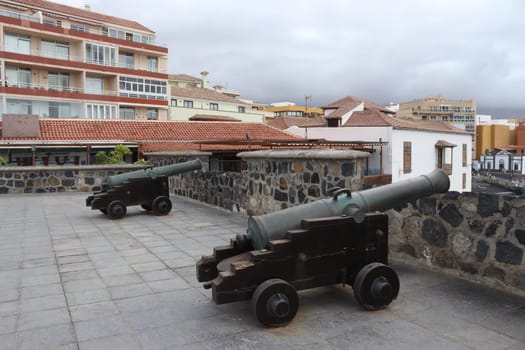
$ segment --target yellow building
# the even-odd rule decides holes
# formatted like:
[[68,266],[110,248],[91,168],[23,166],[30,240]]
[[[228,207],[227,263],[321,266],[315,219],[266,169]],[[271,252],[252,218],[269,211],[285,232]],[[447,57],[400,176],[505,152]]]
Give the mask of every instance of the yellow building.
[[310,107],[302,106],[298,106],[293,103],[289,103],[283,104],[278,103],[266,108],[265,107],[265,111],[274,113],[274,117],[311,117],[313,118],[322,116],[324,113],[322,108]]
[[155,32],[134,21],[94,12],[87,6],[82,9],[43,0],[0,0],[0,67],[1,75],[0,98],[0,120],[3,113],[10,114],[37,115],[43,118],[67,118],[167,120],[168,114],[167,67],[168,49],[156,43]]
[[475,158],[479,159],[481,155],[484,155],[487,150],[503,149],[516,144],[516,129],[512,130],[508,125],[488,124],[490,125],[480,125],[476,126],[476,153]]
[[420,120],[436,120],[450,122],[456,126],[464,127],[466,131],[474,133],[475,129],[476,103],[475,99],[467,100],[448,100],[443,96],[428,96],[422,99],[399,104],[399,109],[396,114],[396,117],[400,118]]

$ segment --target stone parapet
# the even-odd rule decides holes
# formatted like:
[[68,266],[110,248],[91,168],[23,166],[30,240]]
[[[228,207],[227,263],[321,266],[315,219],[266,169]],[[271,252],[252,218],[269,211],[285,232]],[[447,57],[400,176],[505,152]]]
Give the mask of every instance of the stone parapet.
[[144,165],[129,165],[103,165],[81,166],[38,166],[16,167],[0,167],[0,194],[34,193],[73,192],[90,192],[99,191],[105,178],[113,175],[141,169],[145,167]]
[[394,257],[413,260],[429,266],[454,273],[464,278],[512,291],[525,295],[525,196],[504,196],[492,194],[464,193],[450,192],[442,195],[436,195],[420,199],[415,203],[408,203],[402,208],[386,211],[390,219],[390,249]]

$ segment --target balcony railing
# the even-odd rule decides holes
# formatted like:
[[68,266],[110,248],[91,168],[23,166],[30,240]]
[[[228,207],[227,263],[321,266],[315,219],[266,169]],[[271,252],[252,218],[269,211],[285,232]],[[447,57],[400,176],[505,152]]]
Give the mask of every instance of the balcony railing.
[[99,95],[110,96],[118,96],[118,91],[107,90],[97,91],[89,90],[82,88],[78,87],[62,86],[52,86],[39,84],[18,82],[11,82],[5,81],[4,84],[5,87],[30,89],[61,92],[72,93],[78,93]]
[[30,89],[61,92],[77,94],[75,93],[109,96],[115,96],[133,98],[143,99],[147,100],[166,101],[168,96],[158,95],[151,95],[140,93],[131,93],[127,91],[123,92],[116,91],[112,90],[105,90],[97,91],[78,87],[62,86],[53,86],[29,83],[17,82],[13,82],[3,81],[5,82],[0,81],[1,86],[12,88]]
[[136,65],[132,65],[128,63],[120,63],[116,61],[110,61],[98,60],[71,55],[49,54],[51,53],[39,50],[30,50],[29,53],[23,50],[14,50],[6,49],[4,45],[0,45],[0,49],[3,51],[12,53],[45,58],[61,60],[73,62],[92,64],[109,67],[123,68],[128,69],[134,70],[145,71],[155,73],[166,73],[166,70],[152,69],[149,67],[140,67]]

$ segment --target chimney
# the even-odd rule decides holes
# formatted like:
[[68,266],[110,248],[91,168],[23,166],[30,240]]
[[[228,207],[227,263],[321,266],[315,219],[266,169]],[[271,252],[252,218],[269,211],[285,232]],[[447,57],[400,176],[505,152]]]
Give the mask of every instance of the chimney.
[[202,88],[208,88],[208,82],[207,78],[209,73],[207,71],[203,71],[199,74],[201,74],[202,82]]
[[89,4],[85,4],[84,7],[85,10],[87,11],[91,11],[91,6]]

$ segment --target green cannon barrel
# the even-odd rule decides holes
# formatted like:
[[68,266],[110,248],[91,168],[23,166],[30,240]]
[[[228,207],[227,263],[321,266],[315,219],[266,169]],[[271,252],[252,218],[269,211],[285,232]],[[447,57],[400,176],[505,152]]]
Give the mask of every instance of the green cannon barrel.
[[150,167],[143,169],[127,173],[120,174],[108,177],[105,182],[105,186],[111,188],[121,184],[125,182],[131,178],[141,178],[148,177],[155,178],[158,176],[169,176],[194,170],[198,170],[202,168],[201,160],[197,159],[190,161],[165,166],[157,167]]
[[450,184],[449,176],[441,169],[436,169],[430,173],[395,183],[352,193],[347,189],[339,190],[330,198],[324,199],[260,216],[253,216],[248,219],[248,227],[246,236],[237,236],[237,241],[249,243],[255,249],[263,249],[269,240],[281,239],[286,235],[287,231],[300,228],[302,220],[315,218],[346,215],[353,216],[357,222],[362,222],[365,213],[388,210],[404,202],[415,200],[436,193],[443,193],[448,191]]

